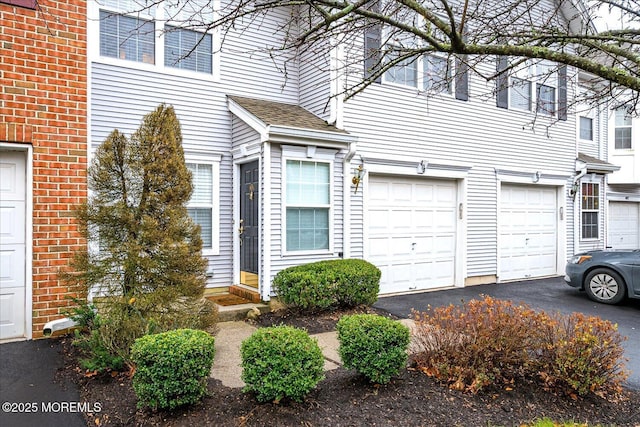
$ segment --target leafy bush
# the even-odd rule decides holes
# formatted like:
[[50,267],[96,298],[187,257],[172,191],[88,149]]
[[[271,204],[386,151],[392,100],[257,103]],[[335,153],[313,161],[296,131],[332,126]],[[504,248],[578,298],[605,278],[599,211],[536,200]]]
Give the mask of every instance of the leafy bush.
[[181,329],[153,335],[147,335],[136,340],[131,350],[132,361],[137,365],[133,380],[133,388],[139,400],[138,407],[149,407],[155,409],[173,409],[179,406],[196,403],[207,393],[206,381],[210,374],[215,352],[214,347],[214,338],[205,332],[191,329]]
[[410,339],[409,329],[400,323],[381,316],[369,314],[343,316],[337,324],[338,338],[340,343],[339,352],[345,367],[356,370],[372,382],[382,384],[386,383],[406,365],[407,357],[407,351]]
[[121,370],[124,365],[124,360],[121,356],[112,354],[110,350],[105,343],[100,334],[100,329],[102,325],[102,319],[98,314],[95,306],[79,299],[73,299],[77,305],[71,308],[66,314],[73,320],[74,320],[79,328],[74,330],[74,337],[73,344],[79,348],[84,355],[80,360],[81,367],[89,371],[100,373],[108,372],[114,370]]
[[369,262],[357,259],[349,259],[345,260],[331,260],[290,267],[279,272],[273,280],[273,286],[277,293],[284,303],[302,310],[316,311],[328,309],[334,307],[351,307],[363,304],[370,305],[377,301],[379,290],[380,270]]
[[255,392],[257,400],[261,402],[271,401],[278,402],[284,398],[289,398],[295,401],[301,401],[324,377],[323,372],[324,358],[316,340],[311,338],[306,331],[288,326],[278,326],[259,329],[243,342],[241,346],[241,354],[243,371],[242,378],[246,385],[244,392]]
[[521,379],[533,380],[541,378],[548,389],[582,395],[592,392],[602,395],[618,391],[625,375],[621,368],[622,338],[611,323],[595,317],[551,315],[535,311],[523,304],[516,305],[509,301],[502,301],[486,297],[482,301],[473,300],[461,306],[440,307],[423,313],[413,312],[416,323],[414,339],[418,350],[415,360],[419,368],[428,375],[449,383],[452,388],[476,392],[489,385],[512,384]]
[[617,326],[606,320],[593,316],[588,317],[580,313],[575,313],[571,315],[558,318],[548,324],[547,333],[545,337],[546,349],[542,354],[539,364],[539,374],[547,387],[563,390],[570,394],[576,393],[583,396],[592,392],[600,395],[619,392],[626,375],[621,366],[624,351],[621,343],[625,340],[617,331]]

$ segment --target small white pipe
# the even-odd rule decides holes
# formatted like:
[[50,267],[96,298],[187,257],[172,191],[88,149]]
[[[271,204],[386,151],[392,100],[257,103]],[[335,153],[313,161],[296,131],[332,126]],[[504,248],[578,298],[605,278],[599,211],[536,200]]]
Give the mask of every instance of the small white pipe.
[[43,328],[43,335],[48,336],[54,332],[71,328],[77,326],[77,322],[69,318],[63,318],[51,321],[45,324]]

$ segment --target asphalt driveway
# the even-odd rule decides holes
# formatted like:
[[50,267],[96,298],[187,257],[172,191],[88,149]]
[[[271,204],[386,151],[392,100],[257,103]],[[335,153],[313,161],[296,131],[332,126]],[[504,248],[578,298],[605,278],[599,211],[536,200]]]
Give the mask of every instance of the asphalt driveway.
[[628,338],[624,344],[625,356],[629,359],[626,365],[630,373],[627,385],[640,391],[640,300],[629,300],[620,305],[613,306],[595,303],[588,299],[585,293],[568,286],[561,277],[554,278],[499,284],[481,285],[477,286],[385,297],[380,298],[374,306],[385,310],[399,317],[409,317],[413,308],[420,311],[426,310],[428,305],[435,307],[452,304],[457,305],[470,300],[479,298],[483,295],[525,303],[533,308],[550,312],[559,312],[565,314],[576,312],[597,316],[617,324],[619,332]]

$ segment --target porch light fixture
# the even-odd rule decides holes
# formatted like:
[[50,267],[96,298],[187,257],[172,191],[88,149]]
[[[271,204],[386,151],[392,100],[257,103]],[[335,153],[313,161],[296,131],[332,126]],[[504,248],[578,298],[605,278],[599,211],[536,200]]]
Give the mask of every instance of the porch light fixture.
[[418,163],[417,168],[417,173],[420,174],[424,174],[428,165],[428,162],[426,162],[423,160],[422,160]]
[[354,194],[356,194],[358,190],[361,181],[364,175],[365,171],[365,170],[362,165],[359,165],[357,169],[354,170],[354,175],[352,178],[352,182],[355,186]]

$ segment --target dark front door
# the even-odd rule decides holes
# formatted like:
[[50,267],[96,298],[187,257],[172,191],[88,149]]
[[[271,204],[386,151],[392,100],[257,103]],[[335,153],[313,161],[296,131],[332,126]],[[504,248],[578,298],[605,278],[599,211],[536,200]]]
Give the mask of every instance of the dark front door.
[[258,216],[259,198],[259,165],[258,161],[240,165],[240,223],[239,227],[240,247],[240,279],[241,283],[258,288],[258,228],[259,220]]

